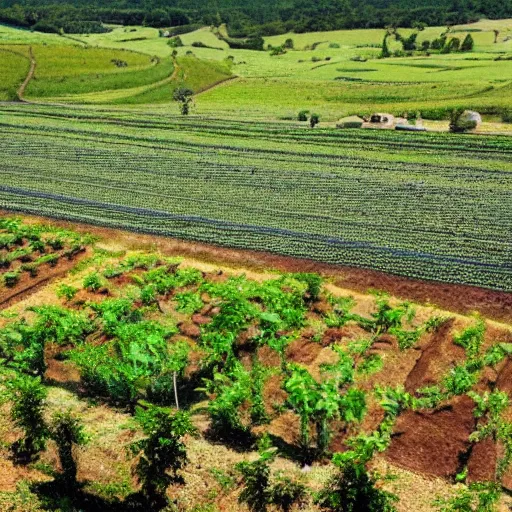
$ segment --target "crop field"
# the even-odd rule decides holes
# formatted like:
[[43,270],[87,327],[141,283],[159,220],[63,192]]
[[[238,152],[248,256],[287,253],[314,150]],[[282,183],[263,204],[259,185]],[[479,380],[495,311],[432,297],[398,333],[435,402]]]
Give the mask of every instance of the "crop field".
[[[134,235],[129,249],[113,230],[104,230],[87,259],[80,260],[67,274],[2,309],[0,319],[0,389],[3,399],[0,420],[0,508],[16,506],[18,512],[38,512],[49,509],[116,512],[148,510],[144,495],[168,496],[180,510],[228,510],[325,511],[330,496],[344,495],[345,486],[338,475],[351,469],[370,478],[366,485],[401,512],[441,512],[458,500],[474,501],[485,498],[505,511],[512,501],[501,489],[511,489],[509,425],[512,327],[400,300],[380,293],[355,295],[314,273],[259,271],[139,249]],[[2,227],[13,234],[63,233],[63,228],[2,216]],[[147,475],[138,469],[147,463],[151,469],[159,462],[170,474],[157,490],[146,489]],[[268,476],[262,480],[265,492],[251,491],[250,475],[258,469]],[[478,488],[451,485],[454,479],[483,482]],[[156,445],[161,458],[151,457],[151,447]],[[262,501],[256,510],[250,492]],[[65,482],[74,492],[62,491]]]
[[13,291],[17,293],[25,288],[32,288],[38,277],[56,273],[52,269],[62,272],[63,264],[66,260],[70,262],[85,251],[91,240],[76,233],[54,227],[39,225],[33,226],[22,224],[18,219],[0,218],[0,303],[4,302],[7,297],[12,295]]
[[508,137],[493,136],[479,137],[428,133],[424,135],[377,131],[339,131],[323,129],[313,131],[296,124],[232,122],[215,119],[163,117],[156,119],[131,113],[29,106],[1,108],[0,119],[3,135],[0,146],[4,158],[0,164],[0,207],[223,245],[269,251],[344,265],[365,267],[411,277],[482,286],[512,292],[512,181],[511,176],[512,144]]

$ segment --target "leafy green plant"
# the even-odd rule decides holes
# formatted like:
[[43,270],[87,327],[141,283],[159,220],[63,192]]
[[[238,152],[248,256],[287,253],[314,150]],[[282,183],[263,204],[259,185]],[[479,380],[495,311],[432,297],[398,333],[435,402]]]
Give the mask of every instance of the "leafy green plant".
[[100,275],[96,272],[92,272],[85,277],[83,281],[83,287],[88,290],[92,292],[95,292],[99,290],[103,285],[103,281]]
[[276,458],[276,449],[271,447],[268,437],[264,437],[260,440],[259,447],[259,458],[252,462],[243,461],[237,464],[236,468],[242,476],[243,488],[239,496],[239,503],[246,503],[250,510],[256,512],[266,512],[271,501],[270,477],[271,475],[270,463]]
[[184,468],[187,463],[186,447],[183,441],[183,437],[188,434],[194,434],[196,430],[191,421],[190,415],[182,410],[172,413],[167,409],[150,405],[147,410],[137,409],[136,418],[140,424],[146,437],[131,444],[129,448],[130,454],[139,458],[134,471],[142,486],[142,493],[149,503],[165,504],[167,501],[165,493],[170,484],[181,481],[180,471]]
[[67,489],[73,489],[77,487],[77,464],[73,452],[73,446],[77,446],[86,444],[88,440],[88,436],[86,434],[81,420],[69,411],[54,413],[50,427],[50,435],[57,445],[59,458],[62,471],[60,478],[61,484]]
[[23,430],[25,436],[13,445],[13,449],[16,455],[22,459],[32,460],[45,448],[47,439],[49,434],[43,415],[47,396],[47,389],[42,385],[40,377],[33,377],[21,374],[6,382],[6,398],[11,401],[12,405],[11,410],[11,417],[15,426]]
[[77,288],[64,284],[63,284],[58,287],[56,294],[57,292],[57,297],[61,298],[65,298],[68,301],[72,300],[78,292],[79,291]]

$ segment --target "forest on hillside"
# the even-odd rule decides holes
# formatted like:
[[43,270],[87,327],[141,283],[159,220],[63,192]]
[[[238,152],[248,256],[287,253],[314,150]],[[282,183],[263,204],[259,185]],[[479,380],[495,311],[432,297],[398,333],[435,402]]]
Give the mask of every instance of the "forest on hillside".
[[377,28],[389,26],[415,27],[425,25],[448,25],[472,22],[484,17],[495,19],[512,17],[512,0],[449,0],[445,2],[429,0],[258,0],[251,2],[240,0],[129,0],[0,0],[0,21],[37,30],[48,32],[85,33],[106,31],[104,24],[145,25],[158,28],[199,24],[204,25],[214,25],[227,24],[230,36],[241,37],[276,35],[290,31],[301,32],[333,30],[349,28]]

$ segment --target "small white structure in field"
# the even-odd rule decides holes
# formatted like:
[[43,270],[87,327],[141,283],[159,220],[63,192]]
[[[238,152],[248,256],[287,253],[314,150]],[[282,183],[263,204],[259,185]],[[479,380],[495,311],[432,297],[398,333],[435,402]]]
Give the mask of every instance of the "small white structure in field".
[[364,120],[357,116],[351,116],[340,119],[336,125],[337,128],[360,128],[363,126]]
[[478,112],[474,111],[467,110],[465,111],[464,111],[459,120],[460,122],[464,123],[468,123],[472,122],[476,123],[476,127],[480,126],[482,122],[482,118],[480,114]]
[[395,123],[395,118],[393,115],[384,113],[375,113],[370,116],[370,125],[378,125],[383,128],[392,128]]

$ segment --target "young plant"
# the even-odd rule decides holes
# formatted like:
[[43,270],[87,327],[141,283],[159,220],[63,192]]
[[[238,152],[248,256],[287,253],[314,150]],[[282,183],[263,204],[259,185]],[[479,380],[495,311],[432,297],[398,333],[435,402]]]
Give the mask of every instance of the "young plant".
[[186,447],[183,441],[183,437],[188,434],[193,434],[196,430],[191,421],[190,415],[182,410],[172,413],[167,409],[151,405],[147,410],[137,409],[136,418],[140,424],[146,437],[131,444],[129,448],[131,455],[140,457],[134,471],[142,486],[141,491],[148,503],[163,508],[167,502],[166,491],[170,484],[181,481],[180,471],[187,463]]
[[53,417],[50,427],[51,437],[57,445],[59,458],[62,470],[60,477],[60,481],[65,489],[70,490],[77,488],[77,463],[73,451],[73,447],[86,444],[88,438],[85,433],[83,425],[80,419],[74,416],[70,411],[56,413]]
[[242,477],[243,489],[239,496],[239,503],[246,503],[250,510],[256,512],[266,512],[271,501],[271,495],[270,482],[271,472],[270,465],[276,457],[276,449],[272,448],[268,437],[264,436],[260,441],[259,446],[259,458],[252,462],[245,461],[237,464],[236,468],[240,473]]
[[16,455],[21,459],[32,460],[45,448],[47,439],[49,434],[43,415],[47,394],[47,389],[42,385],[40,377],[33,377],[21,374],[6,383],[6,398],[12,402],[11,413],[11,417],[15,426],[24,431],[24,437],[12,445]]

